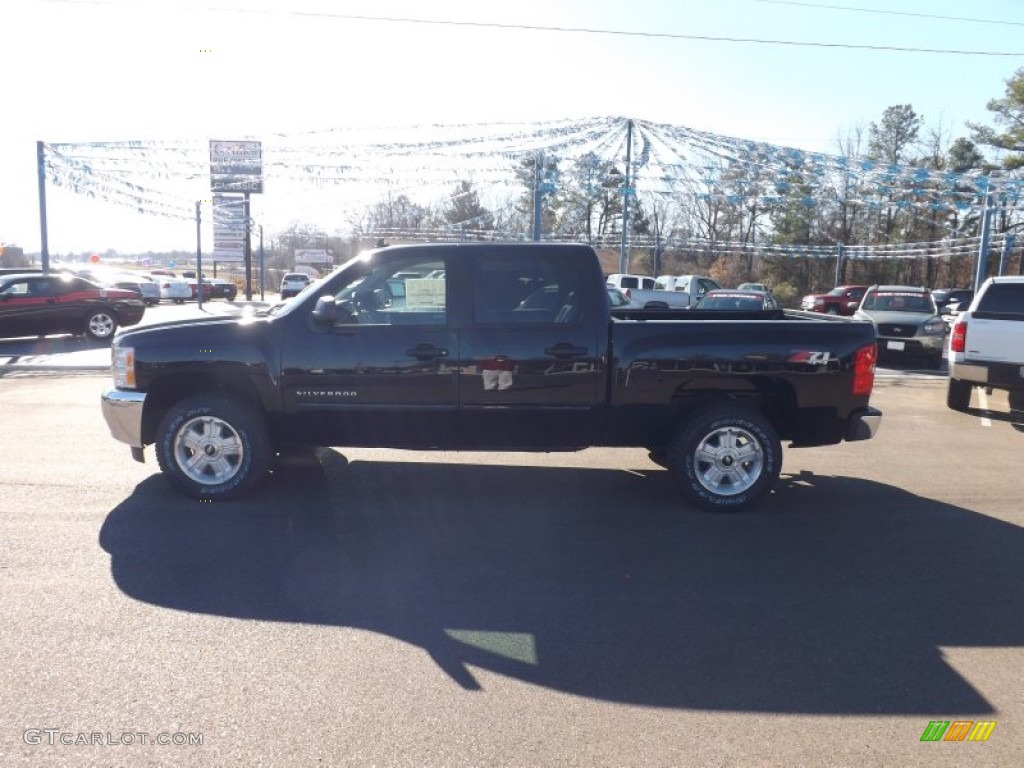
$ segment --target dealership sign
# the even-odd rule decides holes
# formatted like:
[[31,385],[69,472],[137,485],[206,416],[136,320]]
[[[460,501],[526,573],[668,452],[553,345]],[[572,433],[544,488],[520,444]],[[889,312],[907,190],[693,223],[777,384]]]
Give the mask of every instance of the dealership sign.
[[210,140],[210,159],[211,191],[216,192],[247,193],[262,193],[263,189],[261,141],[232,141]]
[[240,262],[244,261],[246,231],[248,222],[245,212],[245,201],[243,195],[213,195],[214,260],[220,262]]

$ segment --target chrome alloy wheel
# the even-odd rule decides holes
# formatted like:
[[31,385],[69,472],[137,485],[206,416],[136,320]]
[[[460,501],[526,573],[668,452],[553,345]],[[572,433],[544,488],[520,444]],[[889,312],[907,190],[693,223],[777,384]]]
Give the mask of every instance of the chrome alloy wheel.
[[193,481],[206,485],[218,485],[231,479],[238,471],[244,457],[244,447],[238,432],[227,422],[213,416],[199,416],[191,419],[181,426],[174,438],[174,459],[183,474]]
[[701,439],[693,455],[693,465],[696,478],[703,487],[714,494],[729,496],[741,494],[755,484],[761,475],[764,465],[764,454],[761,444],[751,432],[734,425],[713,430]]
[[110,336],[116,328],[116,323],[110,314],[103,312],[97,312],[88,318],[88,331],[93,338],[104,339]]

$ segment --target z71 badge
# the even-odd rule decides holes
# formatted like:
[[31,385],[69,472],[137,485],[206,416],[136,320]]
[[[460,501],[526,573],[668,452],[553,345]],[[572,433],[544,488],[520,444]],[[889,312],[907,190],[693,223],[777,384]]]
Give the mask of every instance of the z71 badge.
[[827,365],[832,358],[830,351],[819,351],[801,350],[791,354],[787,361],[791,362],[804,363],[814,365]]

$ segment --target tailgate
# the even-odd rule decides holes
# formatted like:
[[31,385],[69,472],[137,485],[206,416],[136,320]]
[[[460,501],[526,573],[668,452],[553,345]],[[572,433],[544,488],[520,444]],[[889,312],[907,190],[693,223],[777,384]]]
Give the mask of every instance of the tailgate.
[[1024,314],[1018,320],[996,319],[974,316],[969,319],[964,357],[965,361],[1012,362],[1024,363]]

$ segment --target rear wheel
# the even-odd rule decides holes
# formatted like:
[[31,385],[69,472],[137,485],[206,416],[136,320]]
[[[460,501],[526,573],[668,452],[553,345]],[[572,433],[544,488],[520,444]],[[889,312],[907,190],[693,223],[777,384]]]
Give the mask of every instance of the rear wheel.
[[838,315],[838,310],[835,306],[831,306],[826,309],[826,314],[833,315]]
[[740,511],[750,507],[771,490],[778,478],[781,469],[782,451],[779,437],[770,422],[757,412],[734,405],[720,405],[709,408],[682,425],[669,451],[669,468],[688,500],[704,510],[718,512]]
[[970,382],[956,379],[950,378],[948,382],[947,397],[947,406],[951,409],[959,411],[966,411],[969,407],[973,386]]
[[113,335],[117,328],[117,320],[112,311],[104,309],[99,309],[90,313],[85,320],[84,327],[85,334],[90,338],[96,340],[104,340],[109,339]]
[[187,495],[204,500],[225,500],[240,497],[253,488],[264,476],[273,456],[271,444],[263,418],[257,411],[233,396],[220,393],[206,393],[187,398],[171,407],[161,420],[156,437],[156,450],[159,466],[171,484]]

